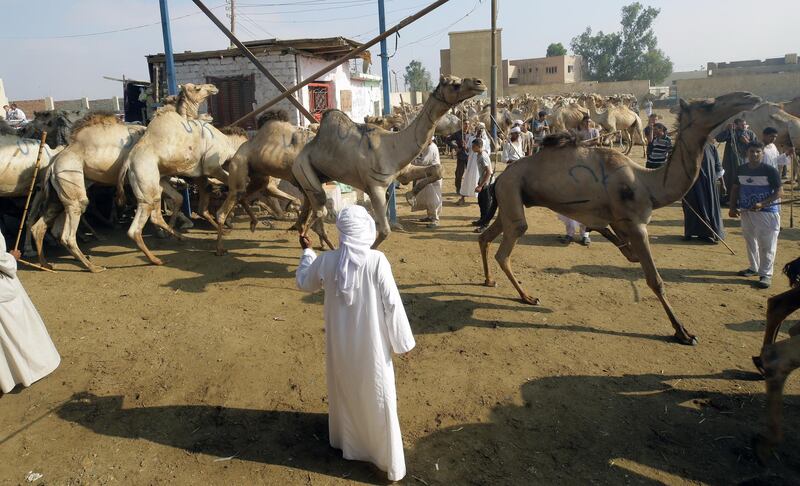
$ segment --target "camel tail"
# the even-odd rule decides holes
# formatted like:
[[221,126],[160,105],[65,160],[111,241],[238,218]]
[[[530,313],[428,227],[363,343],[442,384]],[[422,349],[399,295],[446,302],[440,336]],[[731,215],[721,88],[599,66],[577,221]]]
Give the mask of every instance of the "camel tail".
[[116,195],[116,201],[117,205],[121,207],[125,205],[126,201],[125,186],[125,181],[127,177],[130,166],[130,156],[125,159],[123,164],[120,169],[117,182]]

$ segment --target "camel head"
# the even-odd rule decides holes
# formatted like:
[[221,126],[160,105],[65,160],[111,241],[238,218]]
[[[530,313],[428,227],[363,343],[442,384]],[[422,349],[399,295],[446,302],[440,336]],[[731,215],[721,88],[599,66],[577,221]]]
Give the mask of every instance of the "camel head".
[[438,85],[432,93],[435,98],[453,106],[463,101],[483,93],[487,90],[486,86],[479,78],[467,78],[463,79],[453,76],[442,76]]
[[202,84],[198,85],[187,83],[179,87],[181,94],[193,103],[198,105],[211,95],[217,94],[219,90],[212,84]]
[[709,132],[715,127],[729,118],[743,111],[748,111],[761,102],[761,98],[748,92],[733,92],[715,98],[687,101],[680,98],[679,129],[686,129],[701,130],[705,133]]

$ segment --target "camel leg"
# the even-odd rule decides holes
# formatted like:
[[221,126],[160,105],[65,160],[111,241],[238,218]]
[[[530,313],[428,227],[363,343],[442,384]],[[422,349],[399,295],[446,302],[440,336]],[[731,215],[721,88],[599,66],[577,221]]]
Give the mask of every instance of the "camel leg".
[[164,222],[160,212],[161,200],[161,177],[159,173],[157,160],[149,154],[144,153],[141,157],[130,160],[130,168],[127,174],[131,188],[137,200],[137,209],[127,233],[152,264],[163,265],[162,261],[153,254],[146,245],[143,239],[142,233],[145,225],[150,218],[154,216],[154,223],[173,236],[178,237],[172,229]]
[[[774,344],[783,321],[800,307],[800,287],[794,287],[787,291],[769,298],[766,316],[766,326],[762,346],[762,356],[753,356],[753,362],[759,371],[764,375],[763,355],[764,351],[769,345]],[[795,328],[790,334],[797,331]]]
[[495,257],[499,265],[513,285],[523,302],[532,305],[539,305],[539,299],[531,296],[525,291],[516,277],[512,270],[510,256],[517,241],[527,230],[527,223],[524,217],[515,221],[506,221],[505,218],[501,218],[503,222],[502,232],[503,238],[496,254]]
[[45,268],[52,269],[52,265],[47,262],[44,255],[44,239],[48,229],[63,212],[63,206],[55,201],[49,201],[40,218],[31,226],[31,234],[36,247],[39,264]]
[[486,230],[479,235],[479,244],[482,260],[485,279],[484,286],[491,287],[496,287],[496,281],[492,278],[488,258],[489,245],[502,233],[502,214],[501,216],[494,219],[494,220]]
[[178,215],[181,210],[184,198],[182,194],[174,188],[167,177],[163,177],[159,182],[162,190],[162,194],[167,197],[172,201],[172,208],[169,223],[169,228],[174,228],[178,217]]
[[237,192],[231,187],[223,203],[216,213],[217,238],[216,255],[219,256],[225,255],[226,251],[223,246],[222,240],[223,240],[225,222],[233,210],[237,203]]
[[387,188],[384,186],[369,186],[367,191],[373,206],[373,211],[375,216],[377,229],[377,236],[375,241],[371,248],[376,250],[381,242],[385,240],[389,235],[391,231],[386,212],[386,192]]
[[629,242],[626,237],[625,240],[617,235],[608,227],[599,229],[591,228],[598,232],[615,245],[626,258],[629,261],[633,263],[638,263],[639,259],[631,250]]
[[[327,195],[317,174],[311,162],[308,158],[301,155],[295,161],[292,167],[292,173],[297,183],[306,195],[306,202],[313,211],[313,219],[323,219],[327,212],[325,205],[327,201]],[[309,227],[315,221],[311,221],[311,213],[309,212],[304,219],[300,220],[300,234],[305,235]],[[384,199],[386,195],[381,195],[379,199]]]
[[198,190],[198,207],[197,211],[200,216],[212,225],[215,230],[219,229],[213,215],[208,210],[210,199],[209,192],[207,188],[208,182],[206,177],[200,177],[195,179]]
[[765,347],[762,355],[766,380],[767,396],[767,418],[768,426],[766,435],[759,435],[754,441],[756,455],[762,464],[766,463],[773,448],[783,441],[782,424],[783,414],[782,405],[784,384],[789,374],[800,366],[800,336],[796,336]]
[[92,273],[98,273],[104,271],[104,267],[97,266],[90,262],[80,249],[77,243],[77,234],[82,215],[88,205],[88,199],[76,201],[70,201],[65,204],[65,218],[64,227],[60,239],[62,245]]
[[151,214],[155,210],[160,211],[160,206],[145,202],[138,202],[136,212],[128,232],[128,236],[135,242],[137,246],[145,255],[148,260],[153,264],[161,266],[164,262],[154,255],[145,244],[142,235],[143,229]]
[[647,284],[656,295],[660,301],[675,331],[674,337],[682,344],[691,345],[697,345],[697,339],[687,331],[677,318],[672,308],[667,299],[663,281],[658,272],[650,250],[647,231],[645,224],[631,224],[628,231],[626,231],[630,238],[630,243],[632,251],[638,256],[647,281]]

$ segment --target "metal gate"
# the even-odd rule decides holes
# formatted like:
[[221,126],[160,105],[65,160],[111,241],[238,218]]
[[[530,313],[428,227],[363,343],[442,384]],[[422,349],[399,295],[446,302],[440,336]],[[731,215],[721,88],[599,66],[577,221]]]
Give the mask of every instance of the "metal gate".
[[319,122],[324,111],[334,107],[333,94],[331,83],[322,83],[318,82],[308,84],[310,111],[316,120]]

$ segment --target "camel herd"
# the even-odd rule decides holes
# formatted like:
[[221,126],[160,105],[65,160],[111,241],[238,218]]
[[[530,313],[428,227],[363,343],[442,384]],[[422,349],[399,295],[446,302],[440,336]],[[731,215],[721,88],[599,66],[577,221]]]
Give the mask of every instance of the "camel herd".
[[[174,175],[195,182],[199,195],[198,213],[217,230],[217,253],[222,255],[226,220],[238,204],[249,214],[253,231],[257,221],[249,202],[260,191],[300,207],[296,227],[303,235],[312,228],[330,248],[334,248],[324,228],[327,197],[322,183],[335,180],[364,192],[370,199],[378,231],[375,248],[391,233],[386,213],[386,191],[393,180],[408,181],[433,175],[410,165],[434,134],[445,136],[470,124],[492,122],[484,102],[476,97],[487,90],[480,79],[444,77],[422,106],[413,111],[401,106],[397,114],[356,123],[339,110],[326,111],[314,131],[289,124],[286,115],[273,111],[259,121],[259,129],[251,138],[240,128],[216,128],[207,115],[198,114],[199,105],[218,90],[212,85],[182,85],[180,94],[159,109],[147,127],[123,123],[113,114],[93,113],[72,121],[67,113],[49,117],[38,129],[58,134],[55,147],[45,147],[29,228],[42,266],[48,267],[43,245],[48,229],[91,272],[103,271],[83,254],[77,243],[78,227],[89,204],[87,188],[93,185],[115,187],[118,201],[132,193],[137,206],[127,234],[152,264],[163,264],[145,245],[142,232],[147,220],[175,238],[183,238],[174,228],[183,197],[169,181]],[[667,164],[658,169],[645,169],[617,149],[579,147],[570,131],[587,114],[607,132],[617,131],[628,140],[628,152],[635,141],[644,145],[641,118],[628,106],[629,96],[605,98],[595,95],[538,98],[527,96],[503,100],[496,121],[501,133],[519,119],[527,120],[546,107],[556,134],[546,137],[540,152],[510,165],[495,182],[499,215],[479,239],[485,286],[495,286],[487,254],[490,243],[502,234],[503,238],[495,258],[524,303],[539,303],[524,290],[511,268],[510,256],[517,240],[527,231],[524,208],[540,205],[582,222],[614,243],[628,261],[641,263],[648,285],[661,302],[680,344],[696,344],[698,339],[685,328],[670,305],[649,247],[647,228],[653,210],[680,200],[697,179],[704,142],[730,119],[744,112],[754,130],[766,123],[779,129],[785,145],[800,139],[800,98],[782,105],[767,103],[748,93],[731,93],[711,100],[681,101],[675,149]],[[0,123],[0,185],[0,198],[24,197],[32,182],[39,143]],[[800,365],[800,360],[780,360],[775,353],[793,356],[795,347],[778,343],[764,364],[781,363],[782,376]],[[216,215],[210,213],[208,187],[211,181],[227,186],[228,192]],[[303,202],[277,186],[280,180],[300,188],[305,196]],[[162,213],[162,194],[172,201],[172,214],[168,223]],[[780,427],[773,416],[769,445],[777,442]],[[781,390],[774,386],[768,389],[772,401]],[[65,126],[72,129],[67,138],[62,134]]]

